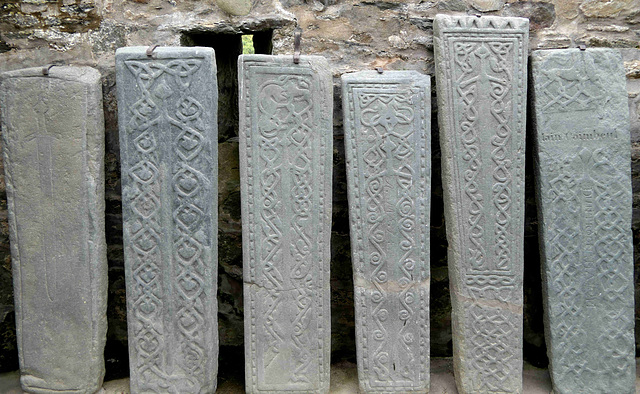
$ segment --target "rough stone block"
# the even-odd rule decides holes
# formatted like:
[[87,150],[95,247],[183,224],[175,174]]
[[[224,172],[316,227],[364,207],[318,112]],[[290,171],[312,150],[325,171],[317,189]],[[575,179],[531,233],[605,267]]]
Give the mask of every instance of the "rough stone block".
[[522,344],[524,196],[524,166],[528,19],[512,18],[437,15],[434,24],[434,39],[445,211],[449,249],[448,259],[451,287],[454,363],[458,390],[462,393],[522,392]]
[[545,332],[552,379],[555,393],[635,393],[634,290],[631,222],[632,196],[631,192],[629,116],[624,70],[620,53],[607,49],[567,49],[561,50],[535,51],[531,58],[534,98],[537,188],[545,314]]
[[120,48],[116,53],[116,67],[122,174],[122,194],[131,384],[132,392],[214,393],[216,389],[218,348],[217,311],[217,91],[215,57],[212,48],[158,48],[148,57],[143,47]]
[[290,391],[297,392],[328,392],[330,361],[330,286],[329,279],[332,185],[332,114],[333,108],[331,75],[326,59],[315,56],[302,56],[298,65],[294,64],[291,56],[243,55],[239,57],[240,154],[243,243],[246,390],[250,393]]
[[100,389],[105,372],[103,352],[106,339],[107,267],[104,225],[104,130],[100,75],[97,70],[86,67],[56,67],[45,77],[40,67],[3,73],[0,91],[0,106],[2,110],[2,129],[16,313],[16,319],[22,389],[29,392],[46,393],[92,393]]
[[382,75],[375,71],[365,71],[342,76],[345,140],[356,317],[356,338],[359,385],[366,392],[424,392],[429,390],[429,271],[430,179],[431,168],[430,147],[430,123],[431,115],[430,94],[430,77],[413,71],[385,71]]

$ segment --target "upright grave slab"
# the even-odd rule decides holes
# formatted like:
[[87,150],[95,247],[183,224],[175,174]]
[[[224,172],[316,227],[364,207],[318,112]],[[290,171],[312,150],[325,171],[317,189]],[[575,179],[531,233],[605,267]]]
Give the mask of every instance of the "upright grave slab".
[[240,145],[240,165],[242,184],[243,256],[244,270],[246,390],[250,393],[259,393],[288,391],[310,393],[328,392],[330,363],[330,291],[329,275],[331,218],[332,142],[332,83],[328,65],[324,57],[302,56],[298,64],[294,63],[291,56],[243,55],[239,57]]
[[537,194],[538,199],[545,313],[545,329],[552,381],[555,393],[635,393],[635,363],[633,253],[631,226],[631,199],[629,118],[625,75],[620,54],[616,51],[607,49],[565,49],[533,52],[532,67],[535,118]]
[[118,97],[122,176],[122,189],[131,387],[132,392],[214,393],[216,389],[218,348],[217,311],[217,91],[215,56],[212,48],[156,48],[149,57],[143,47],[120,48],[116,53],[116,70]]
[[523,261],[525,128],[528,19],[513,18],[437,15],[434,24],[434,39],[444,194],[449,248],[449,270],[452,304],[454,366],[458,390],[462,393],[522,392],[522,287]]
[[44,76],[42,67],[3,73],[0,90],[4,162],[8,207],[19,357],[22,389],[36,393],[93,393],[101,388],[105,371],[103,352],[106,339],[107,267],[104,225],[104,130],[100,73],[89,67],[63,67],[55,66]]
[[429,390],[429,294],[430,156],[430,77],[413,71],[385,71],[382,75],[374,70],[343,75],[342,80],[345,137],[356,316],[356,333],[358,376],[361,389],[366,392],[425,392]]

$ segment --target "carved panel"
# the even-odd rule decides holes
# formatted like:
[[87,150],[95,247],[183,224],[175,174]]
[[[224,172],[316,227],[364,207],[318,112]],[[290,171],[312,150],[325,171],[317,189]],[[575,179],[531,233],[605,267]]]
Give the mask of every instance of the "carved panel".
[[352,258],[354,265],[354,275],[359,379],[361,388],[367,392],[423,392],[429,388],[429,233],[430,191],[430,77],[414,72],[388,71],[381,75],[372,71],[349,74],[342,77],[345,120],[345,138],[351,222]]
[[438,15],[434,24],[441,147],[443,152],[443,179],[449,250],[449,266],[452,289],[455,364],[458,389],[462,392],[522,392],[522,293],[524,206],[524,161],[528,20],[520,18],[476,17],[458,17]]
[[547,343],[554,390],[559,393],[596,392],[632,393],[635,389],[633,270],[631,222],[631,192],[628,109],[622,60],[617,52],[603,49],[536,51],[532,57],[533,82],[535,96],[537,192],[543,251],[543,270]]
[[244,55],[239,58],[240,147],[242,190],[243,246],[244,271],[246,388],[248,392],[269,392],[285,390],[300,392],[327,392],[329,387],[330,323],[329,277],[331,213],[332,141],[332,92],[331,79],[324,57],[302,57],[299,64],[294,64],[289,56]]
[[213,49],[205,48],[157,48],[152,58],[145,55],[146,48],[123,48],[116,53],[122,168],[124,232],[131,378],[132,390],[138,392],[215,392],[218,349],[217,322],[217,95]]

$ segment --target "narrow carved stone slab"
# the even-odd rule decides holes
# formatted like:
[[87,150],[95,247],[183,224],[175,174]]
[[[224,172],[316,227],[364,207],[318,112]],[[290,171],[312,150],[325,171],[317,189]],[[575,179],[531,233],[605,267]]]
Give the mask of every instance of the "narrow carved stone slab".
[[537,51],[532,55],[536,148],[537,197],[539,206],[540,238],[542,248],[546,335],[551,375],[555,393],[635,393],[634,291],[631,222],[631,199],[629,118],[625,75],[620,54],[610,49],[566,50]]
[[434,38],[445,209],[449,247],[449,274],[451,282],[454,366],[458,390],[462,393],[522,392],[522,285],[523,263],[525,127],[528,19],[513,18],[437,15],[434,24]]
[[430,150],[430,77],[413,71],[389,71],[379,74],[375,71],[366,71],[342,76],[343,105],[352,251],[354,274],[358,376],[361,389],[367,392],[425,392],[429,390],[429,280]]
[[3,74],[0,92],[0,106],[2,110],[2,132],[16,311],[17,334],[22,387],[25,391],[41,393],[93,393],[101,388],[105,370],[103,352],[106,339],[107,267],[104,225],[104,131],[100,74],[97,70],[86,67],[56,67],[45,77],[41,68],[26,69]]
[[149,58],[144,47],[120,48],[116,53],[116,75],[117,79],[122,172],[122,188],[131,385],[132,392],[214,393],[216,388],[218,348],[217,309],[217,88],[214,52],[209,48],[157,48]]
[[303,56],[298,64],[294,64],[290,56],[243,55],[239,57],[240,145],[240,164],[242,184],[243,253],[244,275],[246,389],[248,393],[291,391],[303,393],[328,392],[330,361],[330,321],[329,274],[330,252],[332,156],[332,83],[327,62],[323,57]]

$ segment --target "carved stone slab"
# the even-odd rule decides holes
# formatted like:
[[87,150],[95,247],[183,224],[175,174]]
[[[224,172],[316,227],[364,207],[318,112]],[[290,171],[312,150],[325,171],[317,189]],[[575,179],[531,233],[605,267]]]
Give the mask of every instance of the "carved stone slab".
[[545,326],[552,381],[555,393],[634,393],[635,388],[634,294],[631,212],[632,201],[630,172],[629,117],[625,75],[621,57],[617,51],[607,49],[535,51],[532,57],[533,84],[535,96],[537,192],[543,264],[542,273],[544,282]]
[[302,56],[298,65],[294,64],[291,56],[243,55],[239,57],[240,148],[243,236],[246,389],[249,393],[290,391],[299,393],[328,392],[330,361],[330,314],[329,281],[332,175],[332,83],[328,65],[324,57]]
[[430,77],[414,71],[386,71],[382,74],[372,71],[365,71],[342,76],[343,102],[352,252],[354,274],[358,376],[361,389],[367,392],[426,392],[429,388],[429,276],[430,159]]
[[217,311],[217,86],[214,51],[209,48],[156,48],[152,57],[147,56],[143,47],[120,48],[116,53],[116,63],[122,172],[122,189],[131,386],[132,392],[214,393],[216,388],[218,348]]
[[22,387],[25,391],[41,393],[93,393],[101,388],[105,370],[103,352],[106,339],[107,267],[104,225],[104,130],[100,73],[89,67],[55,67],[44,77],[41,67],[3,73],[0,90],[0,106],[2,110],[2,134],[15,298],[18,345]]
[[451,285],[453,332],[454,367],[458,389],[462,393],[522,392],[522,285],[523,263],[525,127],[528,19],[513,18],[437,15],[434,24],[434,40],[445,208],[449,249],[449,273]]

